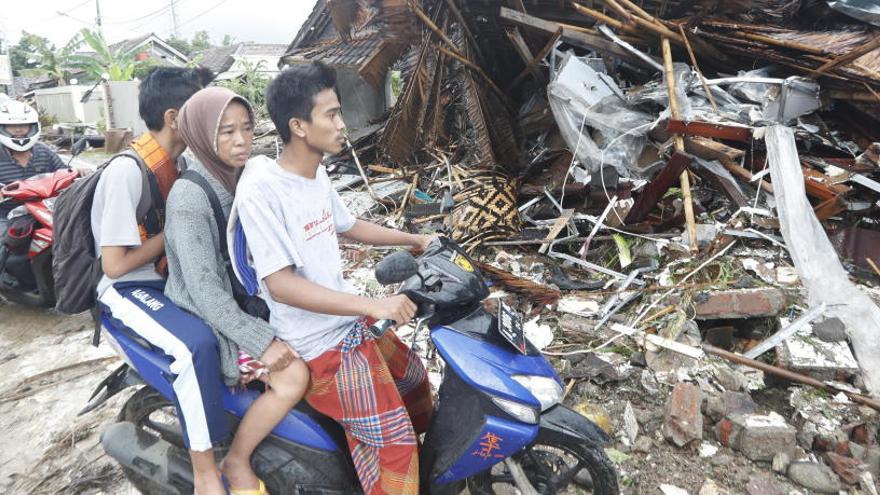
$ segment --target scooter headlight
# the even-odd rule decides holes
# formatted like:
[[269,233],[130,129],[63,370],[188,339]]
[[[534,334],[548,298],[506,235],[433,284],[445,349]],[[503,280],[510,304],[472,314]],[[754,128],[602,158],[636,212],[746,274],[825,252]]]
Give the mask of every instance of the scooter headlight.
[[533,407],[517,402],[492,396],[491,399],[494,403],[504,411],[523,423],[536,424],[538,423],[539,411]]
[[554,379],[549,377],[530,375],[514,375],[511,378],[519,383],[529,391],[540,403],[542,412],[559,403],[562,396],[563,390],[560,384]]

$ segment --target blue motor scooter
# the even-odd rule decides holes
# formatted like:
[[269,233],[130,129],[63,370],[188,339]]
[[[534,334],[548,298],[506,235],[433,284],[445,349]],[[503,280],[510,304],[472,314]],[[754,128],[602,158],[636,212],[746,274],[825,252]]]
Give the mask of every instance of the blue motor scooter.
[[[500,493],[544,494],[569,493],[618,494],[616,471],[602,448],[610,438],[587,418],[560,404],[563,385],[547,360],[524,337],[520,318],[508,307],[500,303],[497,314],[488,312],[482,303],[488,295],[487,285],[469,257],[453,241],[438,238],[419,258],[403,252],[393,254],[376,265],[376,277],[382,284],[403,283],[401,291],[419,306],[413,340],[424,329],[430,329],[430,340],[445,364],[431,425],[420,448],[421,492],[433,494],[460,493],[466,486],[471,494],[491,494],[505,485],[513,488]],[[95,408],[122,389],[134,385],[143,386],[124,405],[117,421],[101,434],[105,451],[120,463],[133,484],[145,493],[192,493],[191,468],[175,415],[168,357],[104,315],[101,321],[109,341],[127,362],[103,381],[84,412]],[[341,426],[313,410],[303,400],[253,453],[252,464],[272,494],[348,494],[361,492]],[[224,394],[224,405],[234,426],[260,392],[251,390]],[[241,254],[234,261],[248,291],[256,290],[255,277]],[[382,320],[370,328],[377,336],[394,324]],[[244,235],[239,227],[236,238],[236,253],[243,253]]]

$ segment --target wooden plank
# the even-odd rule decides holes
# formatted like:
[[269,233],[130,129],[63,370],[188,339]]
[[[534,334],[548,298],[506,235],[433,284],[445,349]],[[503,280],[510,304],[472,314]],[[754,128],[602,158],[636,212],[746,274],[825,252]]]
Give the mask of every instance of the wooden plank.
[[506,34],[513,45],[515,50],[522,59],[524,64],[528,64],[534,57],[528,45],[522,35],[521,31],[517,28],[506,29]]
[[632,224],[640,222],[644,220],[669,188],[682,173],[686,170],[692,159],[683,153],[675,152],[667,163],[666,167],[657,174],[645,188],[638,198],[628,214],[625,221],[626,224]]
[[[690,185],[690,181],[687,168],[680,174],[680,183],[686,222],[686,226],[689,237],[689,248],[696,253],[698,249],[694,208]],[[666,83],[668,90],[669,107],[672,118],[676,120],[680,118],[676,88],[670,41],[669,37],[662,37],[661,46],[664,62],[664,71]],[[673,138],[675,151],[679,153],[684,153],[684,138],[679,134]]]
[[549,248],[553,240],[555,240],[564,227],[569,223],[574,213],[575,209],[564,209],[561,216],[555,220],[555,221],[539,249],[539,254],[545,254]]
[[723,192],[738,207],[745,207],[750,206],[750,202],[740,191],[736,186],[729,178],[715,174],[713,171],[700,167],[696,167],[692,170],[702,178],[712,183]]
[[[685,146],[687,151],[694,155],[707,160],[715,160],[722,164],[731,174],[747,182],[751,183],[754,175],[749,171],[738,164],[735,160],[739,159],[744,155],[744,151],[726,145],[706,138],[698,137],[694,137],[686,140]],[[771,184],[765,180],[759,182],[762,189],[772,195],[774,191]]]
[[531,73],[535,71],[541,62],[551,51],[561,36],[563,31],[563,27],[559,27],[555,33],[551,37],[539,53],[528,62],[523,70],[505,89],[508,94],[513,89]]
[[667,131],[676,134],[680,134],[745,142],[750,142],[752,134],[752,127],[725,125],[699,121],[683,121],[674,119],[670,119],[667,123]]
[[588,33],[570,26],[542,19],[501,6],[500,13],[500,18],[506,21],[528,29],[552,35],[561,25],[563,29],[562,40],[573,45],[590,50],[595,50],[627,61],[635,65],[655,70],[651,65],[640,59],[614,43],[602,37]]
[[827,62],[817,69],[808,74],[809,77],[814,79],[833,69],[842,67],[871,52],[880,47],[880,36],[877,36],[871,41],[854,49],[848,53],[835,58]]

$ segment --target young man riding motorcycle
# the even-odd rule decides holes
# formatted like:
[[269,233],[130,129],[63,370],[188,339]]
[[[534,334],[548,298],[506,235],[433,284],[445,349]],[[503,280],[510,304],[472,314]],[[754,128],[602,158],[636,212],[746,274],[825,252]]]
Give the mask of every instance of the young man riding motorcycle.
[[[0,184],[8,184],[15,181],[26,179],[38,174],[53,172],[65,166],[63,160],[47,146],[38,142],[41,129],[37,112],[26,104],[0,95]],[[5,231],[8,222],[7,215],[17,205],[12,202],[0,203],[0,232]]]

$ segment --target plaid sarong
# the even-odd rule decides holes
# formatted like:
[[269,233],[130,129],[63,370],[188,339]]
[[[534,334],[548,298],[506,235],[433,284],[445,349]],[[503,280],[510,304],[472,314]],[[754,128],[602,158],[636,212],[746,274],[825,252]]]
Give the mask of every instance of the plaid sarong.
[[368,330],[369,322],[361,318],[339,345],[308,362],[311,373],[311,386],[306,399],[318,411],[336,420],[344,427],[355,467],[362,486],[366,495],[387,494],[418,494],[419,476],[417,434],[427,430],[432,412],[432,402],[427,374],[417,355],[397,338],[390,330],[377,340]]

